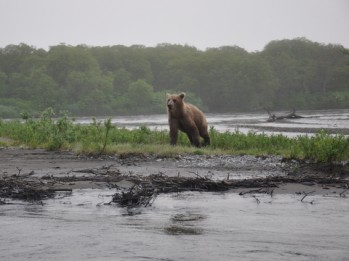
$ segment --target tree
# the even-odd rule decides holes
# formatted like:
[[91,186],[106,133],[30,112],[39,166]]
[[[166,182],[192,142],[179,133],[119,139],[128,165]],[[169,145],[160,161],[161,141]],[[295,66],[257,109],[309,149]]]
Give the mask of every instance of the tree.
[[7,74],[1,71],[0,72],[0,97],[6,97],[6,94],[8,90],[6,89],[8,89],[7,78]]
[[81,46],[74,47],[62,45],[51,47],[48,53],[46,66],[48,74],[61,86],[65,85],[69,74],[74,71],[79,72],[95,72],[99,70],[99,66],[87,47]]
[[30,46],[23,43],[22,43],[18,45],[9,45],[4,48],[0,49],[0,70],[6,73],[6,74],[19,73],[20,71],[20,67],[23,61],[28,57],[32,56],[35,52],[35,48]]
[[132,80],[131,75],[130,73],[123,68],[118,70],[114,73],[113,87],[113,91],[114,95],[121,95],[125,94]]
[[131,109],[137,110],[140,112],[145,112],[150,110],[153,98],[153,87],[144,80],[138,80],[136,81],[131,83],[128,88],[127,93],[128,102]]
[[114,72],[119,70],[124,67],[123,66],[122,61],[120,55],[120,50],[116,47],[95,47],[91,48],[91,53],[99,65],[100,70],[104,73],[109,72]]
[[58,90],[56,82],[42,70],[37,70],[32,73],[29,80],[30,84],[30,89],[27,98],[33,102],[35,109],[41,111],[49,107],[55,108],[59,108],[62,102],[61,97],[58,96]]

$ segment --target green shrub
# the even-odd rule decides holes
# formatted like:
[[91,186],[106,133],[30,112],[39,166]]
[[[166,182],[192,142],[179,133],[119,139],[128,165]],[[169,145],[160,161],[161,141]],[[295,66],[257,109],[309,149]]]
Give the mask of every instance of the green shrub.
[[303,153],[305,159],[313,160],[313,161],[329,163],[348,159],[349,151],[349,138],[342,135],[335,135],[335,136],[327,134],[323,131],[311,137],[307,136],[299,137],[299,143]]

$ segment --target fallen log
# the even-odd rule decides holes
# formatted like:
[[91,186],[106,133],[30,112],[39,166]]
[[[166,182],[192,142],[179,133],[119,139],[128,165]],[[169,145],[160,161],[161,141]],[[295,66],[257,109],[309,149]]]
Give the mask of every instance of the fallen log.
[[293,111],[290,113],[285,115],[277,116],[274,114],[273,114],[268,110],[266,110],[269,116],[268,120],[266,121],[269,122],[274,122],[279,120],[288,119],[295,119],[304,118],[304,117],[297,114],[296,115],[296,111],[294,108]]

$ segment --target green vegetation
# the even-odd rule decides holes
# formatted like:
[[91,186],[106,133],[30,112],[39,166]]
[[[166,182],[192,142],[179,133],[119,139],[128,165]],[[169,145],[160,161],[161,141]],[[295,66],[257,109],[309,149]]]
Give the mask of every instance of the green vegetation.
[[155,47],[134,46],[128,47],[119,45],[100,47],[58,45],[50,47],[48,51],[23,44],[6,46],[0,49],[0,118],[17,118],[23,110],[37,116],[47,107],[52,107],[56,111],[68,111],[77,116],[117,115],[163,113],[165,92],[186,91],[188,100],[208,112],[257,111],[265,108],[271,110],[347,108],[349,101],[349,79],[348,50],[338,45],[324,45],[301,38],[290,40],[272,41],[260,52],[247,53],[244,49],[234,46],[227,46],[200,51],[194,47],[177,45],[161,44]]
[[73,150],[79,153],[100,155],[98,154],[151,153],[166,156],[190,153],[191,154],[240,154],[263,155],[281,155],[288,158],[305,159],[317,162],[333,163],[349,159],[349,138],[341,135],[332,136],[322,132],[312,136],[301,136],[297,138],[288,138],[282,135],[273,135],[257,134],[252,132],[244,134],[237,131],[220,133],[210,128],[211,146],[199,149],[191,146],[185,134],[180,133],[178,146],[169,146],[169,136],[167,131],[151,130],[145,126],[132,130],[112,126],[110,119],[104,122],[93,120],[92,124],[86,125],[74,124],[72,120],[65,115],[57,119],[52,119],[53,113],[52,109],[47,109],[41,115],[41,119],[33,119],[25,116],[23,120],[0,121],[0,146],[26,146],[34,148],[40,147],[50,150]]

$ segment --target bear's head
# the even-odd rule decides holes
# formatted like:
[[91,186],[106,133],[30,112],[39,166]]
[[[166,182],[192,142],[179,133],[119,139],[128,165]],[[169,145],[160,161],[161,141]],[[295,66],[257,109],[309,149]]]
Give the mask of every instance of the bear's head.
[[168,112],[175,115],[176,114],[182,110],[183,106],[184,99],[185,95],[185,93],[182,93],[178,95],[168,94],[167,95],[167,106]]

